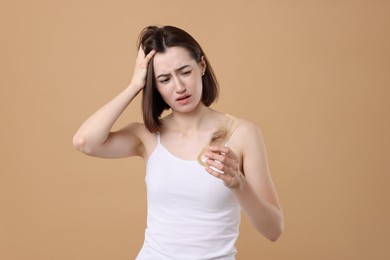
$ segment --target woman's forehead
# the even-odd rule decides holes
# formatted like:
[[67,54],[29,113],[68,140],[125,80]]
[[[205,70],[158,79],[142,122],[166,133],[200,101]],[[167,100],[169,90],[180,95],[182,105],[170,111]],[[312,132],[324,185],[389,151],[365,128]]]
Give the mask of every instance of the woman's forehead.
[[184,66],[189,65],[193,65],[197,62],[193,59],[188,50],[182,47],[168,47],[164,53],[159,52],[155,54],[153,59],[153,63],[154,69],[156,75],[161,74],[166,74],[176,70]]

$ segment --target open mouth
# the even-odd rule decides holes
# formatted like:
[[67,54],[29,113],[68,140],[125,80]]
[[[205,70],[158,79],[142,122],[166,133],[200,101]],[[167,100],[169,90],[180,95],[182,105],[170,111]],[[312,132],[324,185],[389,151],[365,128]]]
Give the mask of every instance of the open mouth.
[[180,96],[180,97],[176,99],[177,102],[182,105],[185,105],[189,102],[191,95],[187,94],[187,95]]
[[177,101],[182,101],[190,97],[190,95],[182,95],[184,96],[180,96],[180,97],[175,100]]

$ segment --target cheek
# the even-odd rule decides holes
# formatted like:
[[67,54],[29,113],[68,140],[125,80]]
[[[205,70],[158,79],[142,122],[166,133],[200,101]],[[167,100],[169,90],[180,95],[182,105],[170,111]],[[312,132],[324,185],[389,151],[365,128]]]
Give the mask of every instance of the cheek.
[[168,103],[167,100],[168,96],[169,96],[167,92],[167,88],[157,86],[156,89],[157,91],[165,102]]
[[203,81],[201,77],[199,80],[198,78],[196,85],[197,83],[198,89],[198,91],[201,92],[203,91]]
[[202,78],[201,78],[196,75],[190,75],[192,76],[186,79],[187,83],[187,85],[194,87],[192,88],[196,87],[200,87],[198,86],[202,87]]
[[165,90],[167,89],[162,86],[158,84],[157,83],[156,88],[157,92],[160,93],[161,96],[165,95],[164,94],[164,90]]

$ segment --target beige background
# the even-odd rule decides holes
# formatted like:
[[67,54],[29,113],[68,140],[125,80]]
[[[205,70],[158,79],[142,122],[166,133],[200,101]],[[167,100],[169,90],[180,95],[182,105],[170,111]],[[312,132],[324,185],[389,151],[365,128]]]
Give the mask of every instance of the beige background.
[[[252,120],[261,126],[268,150],[271,171],[285,212],[285,232],[277,243],[268,242],[251,228],[244,216],[238,245],[238,259],[389,259],[390,212],[389,208],[390,86],[390,1],[278,1],[100,1],[92,0],[54,1],[21,1],[1,0],[0,5],[1,60],[0,95],[1,120],[0,209],[0,260],[133,259],[142,245],[146,211],[143,162],[140,158],[105,160],[87,157],[75,151],[71,145],[72,136],[84,119],[124,88],[129,83],[136,53],[136,39],[141,29],[150,24],[172,24],[188,30],[201,44],[211,60],[221,85],[221,98],[214,108]],[[119,121],[116,128],[132,120],[141,120],[140,103],[138,98]]]

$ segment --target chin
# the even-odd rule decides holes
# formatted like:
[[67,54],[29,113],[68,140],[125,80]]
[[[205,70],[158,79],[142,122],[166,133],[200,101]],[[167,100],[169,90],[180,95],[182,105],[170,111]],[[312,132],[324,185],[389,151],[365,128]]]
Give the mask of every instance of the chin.
[[198,106],[194,106],[190,104],[189,104],[186,106],[176,107],[170,108],[174,111],[178,113],[182,113],[184,114],[191,113],[195,111],[200,107]]

